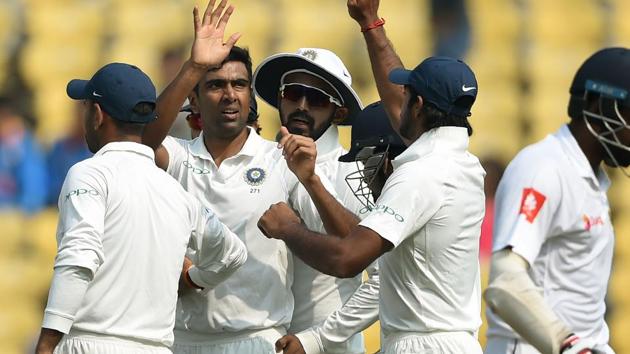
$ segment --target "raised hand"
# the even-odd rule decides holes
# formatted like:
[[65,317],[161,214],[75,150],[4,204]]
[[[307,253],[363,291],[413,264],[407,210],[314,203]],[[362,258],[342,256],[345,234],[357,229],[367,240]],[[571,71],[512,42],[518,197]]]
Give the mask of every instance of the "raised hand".
[[309,179],[315,176],[315,166],[317,154],[316,146],[313,139],[299,135],[290,134],[286,127],[281,127],[280,132],[281,138],[278,144],[283,148],[283,152],[289,168],[298,178],[301,183],[304,184],[309,181]]
[[286,335],[281,338],[275,343],[276,348],[276,352],[280,352],[282,350],[283,354],[305,354],[305,351],[300,341],[296,336],[292,335]]
[[347,4],[349,15],[363,28],[373,23],[379,19],[378,12],[379,4],[380,0],[348,0]]
[[288,234],[287,230],[291,227],[301,224],[301,220],[291,208],[285,202],[280,202],[270,206],[270,208],[262,215],[257,224],[258,228],[262,231],[265,236],[269,238],[284,239]]
[[230,17],[234,10],[234,6],[231,5],[227,6],[227,0],[222,0],[215,9],[214,7],[216,0],[210,0],[205,11],[202,20],[199,15],[199,8],[195,6],[193,12],[195,36],[191,52],[191,61],[194,65],[205,69],[219,66],[228,55],[230,51],[240,37],[240,33],[234,33],[224,43],[224,33]]

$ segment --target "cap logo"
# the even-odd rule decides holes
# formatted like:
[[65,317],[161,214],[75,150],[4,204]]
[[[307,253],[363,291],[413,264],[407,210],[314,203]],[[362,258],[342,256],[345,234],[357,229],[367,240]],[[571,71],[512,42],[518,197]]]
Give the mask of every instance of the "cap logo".
[[103,97],[103,96],[99,94],[94,91],[93,91],[92,95],[96,97]]
[[476,89],[476,87],[467,87],[464,85],[466,84],[462,85],[462,91],[464,92],[468,92],[472,90]]
[[302,52],[301,55],[313,61],[315,61],[318,55],[318,53],[314,50],[310,49]]

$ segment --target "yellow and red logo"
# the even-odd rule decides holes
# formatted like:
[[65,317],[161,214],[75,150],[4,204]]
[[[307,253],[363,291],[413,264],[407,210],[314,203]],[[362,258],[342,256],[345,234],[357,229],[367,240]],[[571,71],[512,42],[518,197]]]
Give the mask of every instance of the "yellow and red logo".
[[534,221],[545,202],[546,196],[536,190],[532,188],[524,188],[523,191],[520,212],[518,213],[525,215],[527,221],[531,223]]

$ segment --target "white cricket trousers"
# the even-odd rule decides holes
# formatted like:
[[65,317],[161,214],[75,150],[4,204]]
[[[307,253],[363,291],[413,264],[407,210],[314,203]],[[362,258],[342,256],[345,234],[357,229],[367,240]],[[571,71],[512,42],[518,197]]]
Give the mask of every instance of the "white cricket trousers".
[[482,349],[476,337],[468,332],[441,332],[426,334],[407,332],[400,332],[389,334],[384,338],[381,353],[386,354],[482,354]]
[[[540,352],[531,345],[522,339],[494,336],[488,337],[484,354],[540,354]],[[601,348],[597,348],[597,353],[608,354],[615,354],[613,350],[608,345]]]
[[137,341],[129,339],[102,335],[89,332],[85,332],[71,331],[71,333],[64,335],[60,342],[54,350],[54,354],[128,354],[132,353],[147,354],[172,354],[172,351],[166,346],[143,341]]
[[275,342],[286,334],[286,330],[281,327],[267,329],[237,332],[239,333],[211,334],[204,335],[204,340],[200,341],[198,336],[191,337],[184,331],[175,331],[175,342],[173,349],[173,354],[238,354],[242,353],[253,354],[276,354],[275,349]]

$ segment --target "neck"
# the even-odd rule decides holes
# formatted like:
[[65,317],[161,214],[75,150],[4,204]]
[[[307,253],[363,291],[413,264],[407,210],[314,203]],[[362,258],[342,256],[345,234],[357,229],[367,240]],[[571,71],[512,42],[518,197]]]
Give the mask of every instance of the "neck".
[[580,148],[586,157],[595,175],[597,174],[604,157],[604,152],[602,147],[598,140],[592,134],[588,129],[583,121],[572,120],[568,126],[571,133],[576,140]]
[[235,155],[242,149],[249,135],[249,129],[245,128],[235,137],[231,138],[227,138],[211,136],[204,131],[203,136],[204,145],[212,157],[217,167],[226,159]]

